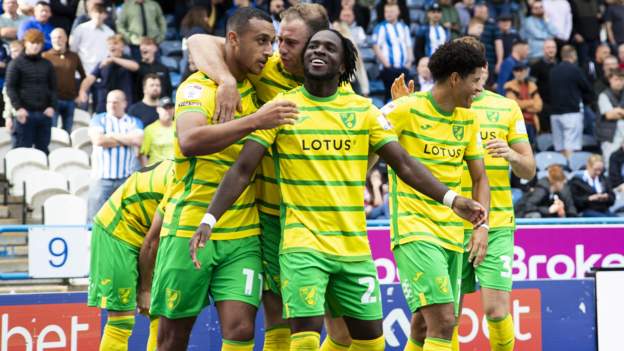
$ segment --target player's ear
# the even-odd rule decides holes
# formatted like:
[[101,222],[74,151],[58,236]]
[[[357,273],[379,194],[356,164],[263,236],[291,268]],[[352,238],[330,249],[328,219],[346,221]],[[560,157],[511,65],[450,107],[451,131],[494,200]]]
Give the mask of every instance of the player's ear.
[[234,46],[238,48],[239,46],[239,40],[238,35],[237,33],[233,31],[229,31],[227,34],[227,42]]

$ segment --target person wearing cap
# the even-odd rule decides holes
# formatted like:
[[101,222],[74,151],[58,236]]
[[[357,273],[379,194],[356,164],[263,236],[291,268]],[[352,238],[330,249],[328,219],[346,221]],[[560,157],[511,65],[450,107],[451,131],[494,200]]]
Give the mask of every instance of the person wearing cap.
[[506,58],[503,62],[500,67],[499,73],[497,81],[497,92],[501,95],[505,95],[505,91],[504,87],[506,82],[507,82],[513,78],[512,72],[514,67],[519,63],[526,63],[529,53],[529,47],[527,42],[523,40],[519,40],[513,43],[511,55]]
[[436,2],[434,2],[427,7],[427,24],[420,26],[416,34],[416,44],[415,49],[417,58],[425,57],[430,57],[437,49],[439,47],[451,39],[451,34],[448,28],[446,28],[441,24],[442,12],[440,5]]
[[164,97],[159,100],[157,111],[159,120],[151,124],[145,129],[143,143],[140,150],[141,158],[141,162],[143,166],[154,164],[163,160],[172,158],[174,155],[173,144],[174,146],[174,130],[173,126],[174,108],[175,105],[170,97]]
[[536,136],[540,129],[539,119],[537,114],[542,111],[542,100],[539,94],[537,86],[529,77],[529,66],[523,62],[517,62],[513,69],[513,79],[504,84],[505,96],[517,102],[522,112],[530,144],[535,149]]
[[512,24],[513,18],[511,14],[503,14],[497,17],[497,26],[500,32],[500,37],[502,41],[503,45],[503,57],[507,57],[511,54],[513,43],[522,39]]
[[150,73],[145,75],[142,82],[143,90],[143,99],[140,101],[135,103],[129,107],[128,112],[129,115],[140,118],[144,126],[146,127],[159,119],[157,109],[161,95],[161,81],[158,75],[154,73]]

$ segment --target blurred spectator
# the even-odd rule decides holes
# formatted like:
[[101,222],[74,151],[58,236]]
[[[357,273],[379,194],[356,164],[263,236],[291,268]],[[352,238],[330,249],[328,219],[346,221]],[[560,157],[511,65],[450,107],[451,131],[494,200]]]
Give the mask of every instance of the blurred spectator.
[[379,63],[383,66],[380,72],[380,77],[384,84],[386,93],[385,96],[385,101],[390,100],[390,92],[393,81],[402,73],[409,77],[409,69],[413,62],[413,56],[411,39],[409,27],[399,19],[400,12],[399,7],[396,3],[387,3],[384,7],[384,20],[375,27],[373,34],[373,49]]
[[605,58],[602,65],[601,74],[593,83],[593,88],[596,95],[600,94],[604,90],[609,87],[609,81],[608,77],[615,71],[619,70],[619,65],[618,61],[616,57],[610,55]]
[[573,29],[572,30],[572,38],[579,52],[579,60],[582,65],[586,65],[593,56],[600,41],[600,33],[601,29],[600,16],[601,18],[599,1],[585,0],[570,0],[572,12]]
[[174,157],[173,147],[174,143],[174,129],[173,125],[174,109],[175,105],[169,97],[164,97],[159,100],[159,105],[157,109],[158,117],[158,121],[146,127],[144,131],[144,136],[140,151],[141,155],[142,165],[152,164],[167,159]]
[[450,32],[451,39],[455,39],[461,35],[461,24],[458,12],[456,8],[453,5],[451,0],[438,0],[440,9],[442,13],[441,22],[444,27]]
[[544,41],[543,50],[543,57],[532,65],[530,72],[532,76],[536,78],[536,82],[541,99],[542,97],[543,104],[542,113],[539,114],[540,120],[540,125],[542,132],[548,132],[551,130],[550,125],[550,113],[551,109],[550,88],[549,78],[550,76],[550,72],[557,63],[557,47],[555,41],[552,39],[548,39]]
[[608,3],[604,18],[609,44],[614,48],[623,43],[624,43],[624,0],[615,0],[610,3]]
[[139,69],[139,64],[131,59],[123,56],[124,42],[122,36],[118,34],[112,36],[107,39],[108,51],[108,57],[101,61],[87,76],[83,81],[80,88],[79,97],[80,103],[84,104],[88,102],[88,93],[91,87],[94,87],[95,112],[100,113],[106,111],[106,97],[109,91],[118,89],[124,91],[124,98],[127,103],[132,103],[134,90],[133,85],[133,73]]
[[140,118],[144,127],[146,127],[158,119],[157,107],[161,96],[161,84],[158,75],[151,73],[145,76],[142,82],[143,92],[143,96],[142,100],[132,105],[128,108],[128,114],[134,117]]
[[572,18],[572,13],[570,3],[566,0],[543,0],[544,16],[552,26],[555,31],[554,35],[556,40],[563,44],[568,42],[571,36],[573,23]]
[[566,183],[566,177],[561,166],[557,165],[551,165],[548,169],[548,175],[537,182],[533,190],[525,194],[516,207],[516,213],[518,217],[530,218],[569,217],[577,217],[577,212],[571,192],[569,187]]
[[86,0],[82,4],[78,6],[78,10],[76,12],[76,16],[71,29],[72,33],[78,25],[85,23],[93,19],[91,16],[93,6],[98,5],[102,6],[107,15],[104,24],[105,24],[114,31],[116,27],[114,19],[115,18],[112,6],[108,6],[105,0]]
[[474,19],[482,23],[484,27],[480,39],[486,50],[486,59],[488,63],[489,76],[487,85],[495,81],[495,73],[498,72],[504,58],[503,54],[504,54],[503,44],[498,31],[496,23],[493,19],[489,17],[488,6],[483,2],[476,4],[474,8]]
[[213,31],[210,25],[210,15],[206,7],[202,6],[192,6],[188,11],[184,17],[181,22],[180,30],[180,34],[183,38],[188,39],[191,35],[196,34],[209,34]]
[[15,116],[17,122],[14,126],[15,130],[15,140],[14,147],[30,147],[34,146],[47,154],[51,136],[52,119],[57,107],[57,87],[56,76],[52,64],[40,56],[44,43],[44,34],[36,29],[29,29],[24,35],[24,53],[10,62],[7,71],[6,78],[7,92],[13,107],[16,111]]
[[61,27],[67,34],[71,29],[73,23],[75,19],[76,10],[78,5],[78,0],[49,0],[51,8],[52,14],[50,21],[54,28]]
[[624,103],[624,71],[618,70],[611,73],[609,77],[609,87],[602,92],[598,98],[598,105],[599,117],[597,118],[596,135],[601,144],[603,159],[610,160],[610,156],[624,141],[624,120]]
[[609,163],[608,174],[610,183],[615,190],[613,191],[624,192],[624,144],[622,144],[617,150],[612,153],[609,159]]
[[415,36],[416,41],[415,48],[415,56],[419,58],[424,56],[429,57],[441,46],[451,39],[451,34],[448,28],[444,27],[441,22],[442,14],[440,7],[437,3],[434,3],[427,8],[426,17],[427,15],[427,23],[420,26]]
[[85,70],[89,74],[95,69],[98,63],[105,59],[108,55],[108,49],[106,42],[111,36],[115,35],[114,31],[104,23],[108,15],[104,6],[100,4],[94,4],[89,11],[90,20],[77,26],[72,32],[69,40],[70,50],[78,54]]
[[356,46],[360,47],[366,45],[367,38],[364,29],[360,26],[359,26],[355,20],[355,15],[352,8],[348,7],[343,7],[340,13],[339,21],[346,24],[350,32],[350,36]]
[[[0,91],[2,91],[4,87],[4,83],[5,79],[6,69],[11,59],[10,55],[5,48],[4,45],[0,45]],[[4,99],[2,95],[0,95],[0,112],[4,110]],[[2,125],[3,119],[0,119],[0,125]]]
[[143,98],[143,90],[141,89],[145,77],[150,74],[155,74],[160,78],[161,96],[171,96],[172,90],[170,75],[168,67],[156,60],[156,56],[158,49],[155,41],[148,37],[144,37],[141,41],[140,45],[141,59],[138,70],[136,74],[135,89],[135,99],[139,100]]
[[54,28],[49,20],[52,15],[50,4],[43,1],[39,1],[34,8],[34,14],[33,18],[23,21],[20,26],[17,33],[18,39],[23,40],[26,32],[30,29],[36,29],[43,33],[45,42],[44,45],[43,50],[48,50],[51,48],[50,33]]
[[531,15],[525,19],[524,23],[522,36],[526,39],[529,45],[529,59],[532,63],[538,60],[543,56],[543,44],[545,40],[554,38],[557,32],[553,25],[544,17],[544,7],[542,1],[536,0],[531,5]]
[[498,18],[498,16],[502,15],[511,14],[513,7],[512,1],[516,0],[487,0],[487,4],[489,11],[490,16],[494,19]]
[[455,6],[456,10],[457,10],[461,26],[461,32],[464,33],[467,29],[471,19],[473,10],[474,8],[475,0],[463,0],[456,3]]
[[370,8],[359,3],[355,0],[340,0],[341,9],[349,8],[353,11],[357,25],[367,30],[370,23],[371,13]]
[[583,217],[612,217],[616,215],[608,210],[615,200],[615,195],[608,179],[603,175],[604,169],[604,162],[600,155],[594,154],[587,159],[586,170],[581,173],[575,175],[570,181],[570,187],[576,207]]
[[466,35],[471,36],[477,38],[477,40],[480,38],[484,31],[484,24],[481,22],[475,19],[474,19],[469,22]]
[[2,0],[2,8],[4,12],[0,16],[0,39],[6,43],[13,40],[17,38],[17,33],[20,26],[24,21],[28,20],[28,17],[23,15],[18,14],[17,9],[18,9],[17,0]]
[[[18,0],[19,11],[20,13],[30,17],[31,16],[33,16],[34,8],[39,1],[40,0]],[[43,1],[47,3],[50,1]]]
[[624,69],[624,44],[622,44],[618,46],[618,50],[617,54],[618,54],[619,67],[620,69]]
[[608,44],[600,44],[596,50],[594,59],[589,61],[586,67],[588,78],[593,82],[604,77],[603,66],[604,60],[611,55],[611,50]]
[[506,83],[504,87],[506,97],[515,100],[518,104],[522,111],[526,128],[530,143],[534,150],[536,145],[536,137],[540,130],[540,126],[539,119],[537,114],[542,111],[542,100],[540,96],[536,85],[533,81],[529,79],[529,67],[524,62],[518,62],[513,69],[513,73],[514,79]]
[[[355,74],[351,81],[352,86],[355,92],[360,95],[367,96],[369,95],[370,91],[368,76],[359,48],[356,44],[357,55],[356,66]],[[348,24],[344,22],[336,22],[333,24],[333,28],[342,34],[346,38],[354,42],[354,40],[352,37],[350,28]]]
[[429,57],[422,57],[419,61],[417,67],[417,76],[415,80],[415,91],[429,91],[433,88],[434,82],[431,73],[428,67]]
[[[14,132],[13,127],[13,116],[15,115],[15,111],[11,103],[10,99],[8,95],[6,84],[5,84],[2,90],[2,99],[4,103],[4,108],[2,111],[2,117],[7,130]],[[9,43],[9,49],[10,59],[14,60],[22,54],[24,48],[22,42],[18,40],[15,40]]]
[[383,190],[382,174],[377,169],[373,169],[371,173],[365,189],[365,210],[367,219],[389,219],[388,199]]
[[581,70],[577,65],[577,55],[574,47],[567,45],[561,49],[561,57],[562,61],[551,70],[549,78],[552,109],[550,118],[555,150],[562,152],[568,159],[573,151],[581,150],[582,144],[583,121],[584,119],[581,109],[581,103],[590,104],[594,97],[592,88]]
[[274,28],[276,33],[279,33],[280,22],[280,18],[281,12],[285,9],[284,0],[270,0],[269,3],[269,13],[271,16]]
[[79,82],[74,78],[78,75],[82,81],[86,75],[80,59],[77,54],[67,49],[67,36],[64,29],[59,27],[53,30],[51,34],[52,48],[42,54],[44,58],[51,62],[54,68],[58,84],[58,105],[52,121],[52,127],[58,126],[58,117],[61,116],[63,129],[70,133],[72,130],[75,106],[75,100],[78,96],[78,92]]
[[505,95],[505,83],[513,78],[512,71],[519,63],[526,64],[529,52],[529,47],[527,41],[519,40],[514,43],[512,47],[512,51],[511,55],[504,60],[500,67],[499,73],[497,81],[497,89],[499,94]]
[[512,44],[522,39],[518,33],[515,28],[513,28],[512,24],[513,16],[509,15],[502,15],[497,18],[497,24],[500,35],[503,45],[503,57],[508,57],[511,53],[513,45]]
[[127,104],[123,90],[112,90],[106,96],[106,112],[97,114],[92,118],[89,129],[89,135],[93,144],[92,161],[92,180],[89,187],[87,221],[91,223],[93,216],[110,196],[125,180],[135,169],[137,165],[137,155],[136,148],[141,147],[143,136],[143,126],[139,118],[128,116],[125,112]]
[[[399,18],[402,22],[407,24],[411,22],[409,15],[409,9],[407,6],[406,0],[382,0],[377,2],[376,8],[376,12],[377,16],[376,17],[378,22],[385,17],[385,8],[387,4],[396,4],[399,8]],[[424,3],[429,4],[433,2],[432,0],[429,0]],[[291,0],[291,5],[293,5],[292,2]]]
[[140,41],[144,37],[149,37],[160,43],[164,40],[166,31],[166,22],[160,6],[158,3],[152,0],[126,0],[122,7],[116,22],[117,30],[121,35],[130,48],[132,58],[139,62],[141,58],[139,48]]

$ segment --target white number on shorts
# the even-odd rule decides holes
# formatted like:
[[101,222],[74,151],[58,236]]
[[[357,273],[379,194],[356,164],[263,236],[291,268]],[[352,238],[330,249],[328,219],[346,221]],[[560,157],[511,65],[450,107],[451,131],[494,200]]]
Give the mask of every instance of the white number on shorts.
[[362,295],[361,299],[361,303],[366,304],[375,303],[376,301],[376,297],[372,295],[374,291],[375,285],[375,278],[371,277],[363,277],[358,280],[358,283],[362,285],[366,285],[368,287],[367,288],[366,292]]
[[262,273],[258,273],[258,277],[260,285],[259,292],[259,298],[262,299],[263,283],[263,277]]
[[504,255],[499,257],[502,262],[502,266],[503,270],[500,273],[502,278],[508,278],[512,277],[512,270],[511,263],[512,261],[510,256]]
[[255,272],[253,270],[246,268],[244,268],[242,272],[246,277],[245,288],[244,293],[249,296],[252,294],[253,288],[253,281],[255,276]]

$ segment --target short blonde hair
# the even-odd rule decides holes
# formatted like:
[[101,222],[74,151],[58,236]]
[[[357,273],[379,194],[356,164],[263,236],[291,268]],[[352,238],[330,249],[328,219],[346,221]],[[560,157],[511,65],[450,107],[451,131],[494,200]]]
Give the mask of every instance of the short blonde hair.
[[107,38],[107,42],[111,42],[125,44],[125,42],[122,35],[120,34],[116,34]]

